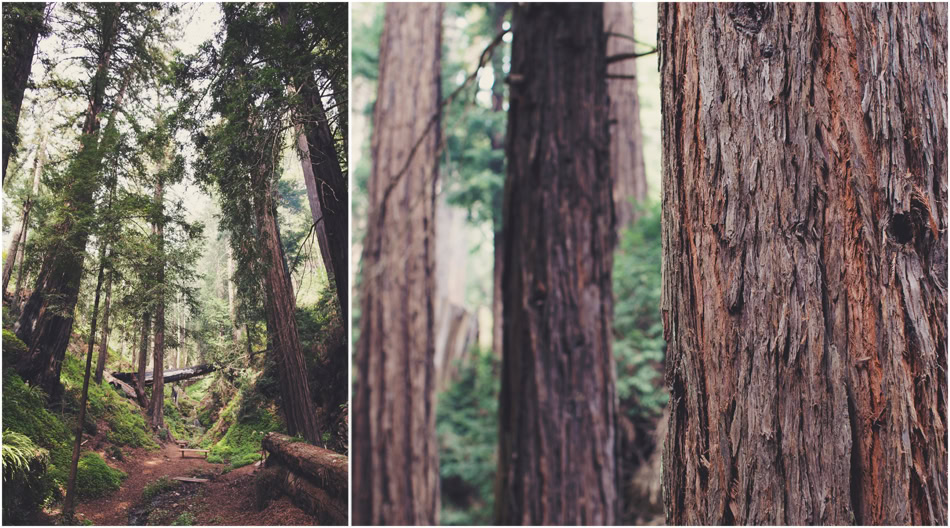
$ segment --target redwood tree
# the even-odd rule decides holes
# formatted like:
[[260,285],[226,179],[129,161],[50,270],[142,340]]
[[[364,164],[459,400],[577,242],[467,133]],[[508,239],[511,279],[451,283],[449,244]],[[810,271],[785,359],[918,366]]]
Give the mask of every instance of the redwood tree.
[[616,408],[611,333],[613,309],[611,283],[614,219],[609,163],[608,103],[606,79],[606,42],[602,4],[525,4],[514,7],[507,147],[508,168],[504,199],[503,330],[503,359],[500,404],[500,442],[495,521],[500,524],[613,524],[617,521],[618,491]]
[[663,473],[667,521],[676,524],[947,524],[947,4],[773,4],[660,4],[659,13],[663,124],[663,303],[671,413]]
[[379,57],[379,79],[372,142],[373,166],[368,190],[370,217],[362,261],[361,327],[358,348],[353,434],[354,524],[423,525],[438,524],[439,492],[435,422],[433,307],[434,283],[434,221],[439,139],[441,39],[443,6],[439,4],[387,4]]
[[612,62],[608,65],[608,91],[610,103],[610,171],[613,187],[617,231],[627,228],[635,218],[635,204],[646,198],[647,187],[640,120],[640,111],[635,57],[627,57],[635,54],[633,4],[628,2],[605,2],[603,6],[605,29],[607,33],[607,55]]
[[33,2],[15,3],[3,4],[2,11],[3,24],[2,77],[2,178],[4,182],[9,158],[19,142],[17,127],[24,94],[30,77],[32,63],[38,39],[41,34],[48,30],[45,23],[46,3]]

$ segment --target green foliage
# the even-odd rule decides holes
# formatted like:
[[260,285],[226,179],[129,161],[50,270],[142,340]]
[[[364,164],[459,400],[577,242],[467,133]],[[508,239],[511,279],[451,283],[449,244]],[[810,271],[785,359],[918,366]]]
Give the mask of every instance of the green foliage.
[[[10,331],[5,329],[2,332],[2,360],[4,365],[12,366],[28,351],[28,347]],[[8,310],[4,310],[6,313]]]
[[497,462],[497,422],[500,364],[491,351],[475,348],[466,362],[461,364],[457,380],[439,396],[436,427],[439,443],[440,473],[442,484],[442,524],[472,525],[477,524],[491,524],[494,497],[493,488]]
[[2,451],[3,477],[4,488],[15,491],[3,494],[3,524],[21,524],[27,522],[32,514],[46,503],[50,496],[51,482],[47,474],[49,459],[48,451],[35,445],[27,436],[16,432],[4,430]]
[[614,353],[617,364],[617,394],[627,412],[637,415],[658,415],[669,397],[663,388],[661,370],[665,353],[665,344],[660,310],[662,249],[661,244],[661,213],[659,203],[650,203],[640,208],[642,216],[624,233],[614,261],[615,332],[619,337],[614,344]]
[[147,501],[150,500],[156,496],[172,490],[176,489],[180,486],[181,482],[165,476],[164,476],[146,485],[143,490],[143,499]]
[[5,369],[3,381],[3,429],[25,435],[37,446],[45,449],[49,452],[50,462],[48,473],[50,478],[49,487],[46,491],[46,498],[51,498],[57,491],[53,485],[65,486],[71,460],[71,445],[72,435],[67,426],[59,416],[49,412],[46,408],[46,394],[38,387],[31,387],[10,369]]
[[184,512],[177,518],[172,522],[172,526],[189,526],[194,525],[196,520],[193,514],[189,512]]
[[248,394],[254,391],[244,390],[221,414],[220,420],[234,420],[222,438],[212,446],[208,455],[208,461],[214,463],[229,463],[232,468],[238,468],[260,460],[261,442],[264,435],[269,432],[282,430],[282,425],[278,418],[268,410],[259,404],[247,405],[243,404],[235,405],[238,400],[246,400]]
[[119,489],[121,482],[127,475],[120,470],[109,467],[98,453],[90,452],[82,456],[79,461],[76,482],[77,494],[80,498],[87,499],[96,498]]

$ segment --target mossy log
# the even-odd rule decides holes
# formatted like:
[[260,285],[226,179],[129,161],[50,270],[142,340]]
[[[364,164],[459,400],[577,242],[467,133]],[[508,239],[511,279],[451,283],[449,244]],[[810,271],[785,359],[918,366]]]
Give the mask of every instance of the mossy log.
[[347,524],[348,457],[338,453],[302,442],[293,442],[290,437],[277,433],[269,433],[262,439],[262,445],[268,452],[267,467],[276,471],[278,483],[284,492],[288,494],[297,505],[318,519],[321,524]]

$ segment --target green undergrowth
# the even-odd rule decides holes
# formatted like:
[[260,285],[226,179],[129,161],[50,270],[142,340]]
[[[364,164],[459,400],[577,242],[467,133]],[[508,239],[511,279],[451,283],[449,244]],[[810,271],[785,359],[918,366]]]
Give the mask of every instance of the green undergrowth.
[[219,413],[218,424],[228,424],[226,431],[220,439],[212,443],[212,437],[206,438],[204,447],[210,446],[208,461],[214,463],[228,463],[233,468],[238,468],[260,460],[261,442],[263,436],[269,432],[283,430],[282,423],[273,411],[266,406],[264,400],[250,388],[242,391]]
[[[29,522],[38,510],[62,499],[68,479],[74,441],[74,424],[78,417],[85,363],[68,352],[62,365],[61,380],[65,389],[61,397],[51,402],[43,390],[25,383],[10,367],[3,370],[2,423],[5,445],[8,439],[35,456],[29,456],[26,465],[4,462],[3,522],[13,524]],[[120,446],[158,448],[149,432],[140,411],[107,383],[99,385],[91,380],[88,390],[87,413],[83,426],[84,436],[104,435],[104,445],[97,445],[108,453],[121,452]],[[76,485],[78,498],[85,499],[100,497],[117,489],[126,474],[110,467],[98,453],[87,450],[80,458]],[[6,329],[3,333],[4,365],[10,365],[6,360],[25,351],[25,345]]]
[[127,476],[123,471],[109,467],[98,453],[88,452],[79,459],[77,478],[77,492],[79,497],[83,499],[90,499],[99,497],[119,489],[121,482]]

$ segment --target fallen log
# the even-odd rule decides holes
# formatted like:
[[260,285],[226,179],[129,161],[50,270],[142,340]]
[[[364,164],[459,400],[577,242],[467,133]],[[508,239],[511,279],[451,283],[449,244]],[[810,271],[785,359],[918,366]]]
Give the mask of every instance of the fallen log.
[[347,525],[348,458],[344,455],[302,442],[293,442],[290,437],[277,433],[269,433],[262,439],[262,446],[268,453],[266,466],[281,489],[301,508],[318,519],[321,524],[330,524]]
[[122,391],[128,397],[133,400],[137,400],[137,396],[134,388],[130,385],[116,378],[108,371],[104,371],[103,376],[106,381]]
[[[204,364],[185,368],[169,370],[164,371],[163,380],[167,384],[211,373],[218,368],[212,364]],[[124,373],[112,373],[116,379],[129,383],[134,383],[135,373],[128,372]],[[153,383],[153,372],[149,371],[145,375],[144,385],[149,385]]]

